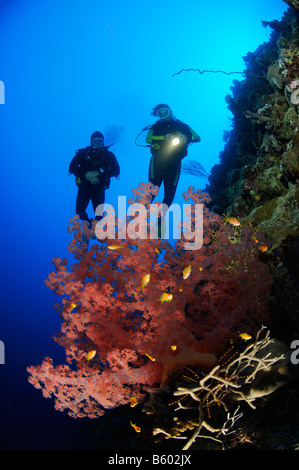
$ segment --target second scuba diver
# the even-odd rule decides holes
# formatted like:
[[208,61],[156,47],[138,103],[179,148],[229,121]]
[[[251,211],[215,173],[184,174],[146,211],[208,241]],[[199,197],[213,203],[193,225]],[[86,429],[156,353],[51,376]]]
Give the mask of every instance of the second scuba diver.
[[[91,227],[92,220],[88,216],[86,212],[89,202],[92,202],[94,213],[96,210],[97,206],[105,202],[105,190],[109,189],[111,177],[118,177],[120,173],[120,169],[119,164],[114,154],[104,144],[104,135],[100,132],[96,131],[91,136],[90,146],[78,150],[71,162],[69,168],[69,173],[74,174],[76,178],[76,184],[78,188],[76,203],[76,212],[82,221],[88,221]],[[98,221],[101,217],[95,217]]]

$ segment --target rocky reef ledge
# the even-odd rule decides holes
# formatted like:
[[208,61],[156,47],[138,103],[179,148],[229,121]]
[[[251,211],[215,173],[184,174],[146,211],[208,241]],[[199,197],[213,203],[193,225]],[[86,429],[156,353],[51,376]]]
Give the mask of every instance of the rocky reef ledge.
[[263,26],[272,30],[269,41],[259,46],[256,51],[248,53],[243,59],[246,66],[244,71],[245,79],[241,81],[235,80],[230,93],[226,98],[227,105],[232,114],[232,129],[224,133],[225,146],[220,155],[220,161],[212,169],[207,189],[212,199],[210,208],[220,214],[230,214],[235,217],[246,217],[254,226],[258,226],[272,242],[272,246],[264,256],[264,260],[270,265],[275,278],[273,291],[278,302],[278,324],[283,325],[285,331],[299,333],[299,134],[299,120],[298,116],[299,96],[299,0],[285,0],[289,7],[280,21],[263,22]]

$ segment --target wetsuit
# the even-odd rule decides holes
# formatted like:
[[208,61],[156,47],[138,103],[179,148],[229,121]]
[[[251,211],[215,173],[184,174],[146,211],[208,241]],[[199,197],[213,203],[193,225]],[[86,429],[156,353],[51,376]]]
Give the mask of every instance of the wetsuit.
[[[92,202],[93,210],[95,211],[97,206],[105,202],[105,190],[110,188],[110,177],[118,177],[120,173],[120,168],[117,160],[114,154],[105,147],[98,150],[95,150],[90,146],[77,151],[69,166],[69,173],[76,175],[76,183],[78,187],[78,190],[76,202],[76,214],[78,214],[81,220],[85,220],[91,222],[86,212],[90,200]],[[85,178],[85,174],[90,171],[97,171],[99,174],[98,178],[99,180],[99,184],[93,184]]]
[[[169,118],[159,120],[152,126],[146,137],[146,142],[151,144],[151,151],[152,155],[149,168],[149,181],[155,185],[160,186],[164,181],[164,196],[163,203],[169,207],[172,203],[174,199],[180,175],[181,167],[181,160],[188,154],[188,144],[192,142],[199,142],[200,138],[188,125],[177,119]],[[171,142],[173,137],[181,134],[186,137],[185,141],[177,145],[173,146]]]

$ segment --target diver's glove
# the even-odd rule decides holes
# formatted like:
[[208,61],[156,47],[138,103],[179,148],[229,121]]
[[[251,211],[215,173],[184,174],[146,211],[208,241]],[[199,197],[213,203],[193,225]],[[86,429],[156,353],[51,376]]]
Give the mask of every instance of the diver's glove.
[[92,184],[95,185],[95,184],[99,184],[99,180],[98,175],[99,177],[99,172],[97,171],[89,171],[84,175],[87,180]]

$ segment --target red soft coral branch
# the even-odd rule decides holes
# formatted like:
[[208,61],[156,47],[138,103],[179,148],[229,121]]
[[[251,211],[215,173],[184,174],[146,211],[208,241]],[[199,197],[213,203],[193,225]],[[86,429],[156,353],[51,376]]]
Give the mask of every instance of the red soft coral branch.
[[[265,264],[259,261],[259,250],[251,227],[242,227],[238,243],[232,243],[233,228],[223,224],[222,218],[211,212],[204,205],[204,236],[202,250],[185,251],[183,237],[173,246],[165,240],[121,239],[122,248],[114,251],[107,248],[110,243],[119,243],[116,232],[115,240],[104,240],[94,243],[88,250],[86,241],[95,233],[75,216],[72,220],[68,230],[74,235],[68,247],[76,262],[69,266],[66,259],[54,258],[55,272],[51,273],[46,284],[63,298],[59,309],[62,320],[61,332],[54,339],[65,348],[67,364],[54,367],[51,359],[46,358],[41,365],[28,367],[30,383],[41,389],[45,397],[54,397],[56,410],[67,410],[72,417],[87,416],[91,418],[102,415],[104,409],[112,408],[129,402],[131,394],[142,401],[147,388],[168,382],[172,373],[188,365],[198,365],[207,370],[214,365],[217,355],[222,353],[229,339],[235,337],[244,324],[250,335],[260,323],[268,321],[267,301],[270,294],[271,277]],[[152,194],[158,190],[151,185],[142,184],[134,192],[136,202],[144,204],[149,209]],[[187,203],[206,205],[210,196],[190,188],[184,195]],[[190,276],[183,280],[182,272],[189,264],[191,268]],[[150,281],[142,290],[141,281],[146,274],[150,274]],[[171,299],[162,303],[161,297],[163,293],[172,295]],[[95,355],[89,360],[87,354],[95,350]],[[260,233],[260,242],[265,242]]]

